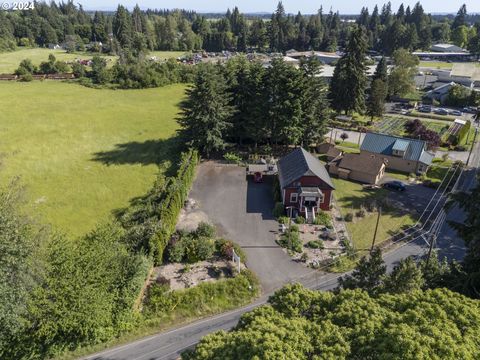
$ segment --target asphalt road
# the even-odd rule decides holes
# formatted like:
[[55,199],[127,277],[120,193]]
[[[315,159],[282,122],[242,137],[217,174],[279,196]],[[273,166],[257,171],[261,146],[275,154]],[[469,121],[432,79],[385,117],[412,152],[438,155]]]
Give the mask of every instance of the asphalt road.
[[[124,345],[107,350],[84,358],[86,360],[172,360],[177,359],[183,351],[194,346],[202,337],[214,331],[230,329],[235,326],[241,315],[266,302],[269,294],[267,294],[249,306],[199,321]],[[446,221],[441,228],[437,243],[439,254],[450,259],[461,259],[465,251],[462,240],[458,238]],[[403,245],[398,248],[384,255],[384,259],[390,271],[399,261],[410,256],[419,257],[423,256],[428,249],[428,245],[423,238],[418,238],[411,242]],[[318,272],[310,273],[297,280],[309,288],[321,290],[330,290],[337,286],[338,274],[322,274]],[[480,162],[480,144],[476,144],[470,164],[474,169],[466,172],[460,189],[468,189],[474,186],[476,170]],[[463,218],[463,213],[456,207],[449,214],[446,220],[456,220],[460,222]]]

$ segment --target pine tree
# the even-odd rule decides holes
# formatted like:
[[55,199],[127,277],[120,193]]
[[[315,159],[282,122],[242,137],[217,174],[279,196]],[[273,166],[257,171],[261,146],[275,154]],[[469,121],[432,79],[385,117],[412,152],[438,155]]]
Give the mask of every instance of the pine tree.
[[454,30],[459,27],[461,26],[465,26],[466,24],[467,9],[465,4],[463,4],[458,11],[456,16],[454,19],[452,26],[452,30]]
[[301,142],[303,146],[307,146],[311,144],[318,143],[326,133],[326,123],[328,116],[328,106],[327,95],[328,89],[324,80],[317,75],[321,72],[321,62],[315,57],[311,57],[306,60],[302,61],[301,66],[303,73],[303,81],[302,110],[303,114],[302,129],[302,135]]
[[367,46],[365,37],[365,33],[362,27],[357,27],[351,34],[345,50],[345,54],[338,62],[333,75],[330,86],[330,97],[332,106],[337,112],[344,111],[349,114],[353,111],[363,113],[365,109],[365,91],[367,84],[365,57]]
[[366,291],[370,294],[376,294],[380,292],[382,288],[385,275],[387,269],[382,257],[382,251],[378,248],[374,248],[369,258],[365,257],[361,258],[356,268],[351,275],[347,275],[339,279],[339,288],[344,289],[362,289]]
[[367,102],[367,113],[372,119],[375,117],[380,117],[384,115],[385,101],[388,93],[387,90],[387,85],[384,81],[379,78],[372,81],[369,98]]
[[382,57],[379,62],[376,68],[375,72],[373,76],[373,80],[379,79],[385,82],[387,82],[388,78],[388,69],[386,59],[385,57]]
[[178,120],[181,127],[181,133],[188,143],[198,149],[209,158],[212,152],[224,149],[227,132],[231,125],[230,120],[234,110],[230,104],[230,97],[226,90],[224,82],[219,74],[219,70],[212,66],[206,66],[199,69],[194,81],[193,87],[187,90],[187,98],[180,104],[181,112],[181,116]]

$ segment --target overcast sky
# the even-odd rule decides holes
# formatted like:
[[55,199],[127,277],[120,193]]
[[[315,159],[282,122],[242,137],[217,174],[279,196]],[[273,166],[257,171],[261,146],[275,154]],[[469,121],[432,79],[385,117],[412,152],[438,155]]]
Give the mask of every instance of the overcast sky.
[[[272,12],[276,7],[278,0],[171,0],[79,0],[85,9],[92,10],[96,9],[101,10],[114,10],[119,2],[131,9],[137,2],[142,9],[151,8],[163,9],[164,8],[178,8],[195,10],[199,12],[222,12],[237,5],[242,12]],[[371,10],[378,3],[380,9],[383,2],[372,0],[326,0],[322,1],[302,0],[284,0],[283,3],[287,12],[291,13],[295,13],[299,11],[303,13],[314,13],[322,5],[325,12],[329,11],[331,6],[334,11],[338,10],[343,14],[358,14],[362,6],[367,6]],[[480,12],[480,0],[467,0],[463,1],[455,0],[423,0],[421,2],[426,12],[456,12],[461,4],[466,3],[468,12]],[[393,10],[397,10],[402,1],[391,1]],[[412,7],[417,1],[404,1],[405,6],[409,5]]]

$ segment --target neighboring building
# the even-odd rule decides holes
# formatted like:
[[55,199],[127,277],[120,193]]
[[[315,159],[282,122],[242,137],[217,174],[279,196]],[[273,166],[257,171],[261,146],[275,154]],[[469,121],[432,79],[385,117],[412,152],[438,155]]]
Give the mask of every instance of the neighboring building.
[[59,44],[49,43],[48,46],[48,48],[53,50],[57,50],[62,48]]
[[367,133],[360,148],[361,155],[380,155],[388,161],[386,167],[389,169],[400,171],[407,173],[413,173],[417,174],[426,172],[431,164],[435,155],[427,151],[427,143],[422,140],[405,138],[376,133]]
[[335,146],[335,142],[334,141],[327,138],[324,142],[316,146],[316,151],[321,154],[327,154],[330,149],[330,148]]
[[441,43],[437,44],[435,44],[431,46],[431,51],[435,52],[448,53],[455,53],[466,52],[466,50],[460,47],[453,44]]
[[472,63],[454,63],[452,69],[450,73],[450,77],[453,81],[461,83],[466,85],[470,82],[470,87],[480,87],[480,68],[478,64]]
[[334,146],[330,146],[326,154],[327,156],[327,161],[331,161],[336,158],[342,155],[343,153],[343,152]]
[[434,84],[435,87],[431,90],[426,93],[425,93],[423,97],[431,100],[435,100],[441,103],[442,105],[447,100],[449,93],[450,89],[455,86],[462,86],[469,91],[473,90],[472,89],[472,88],[461,84],[457,84],[457,83],[452,81],[452,82],[444,84],[438,83],[439,84]]
[[312,213],[318,213],[319,210],[329,210],[331,204],[332,192],[334,189],[331,179],[324,165],[314,156],[302,148],[297,148],[287,155],[278,161],[277,166],[283,204],[287,207],[293,207],[295,213],[304,215],[307,219],[311,218]]
[[290,58],[298,59],[306,57],[315,57],[320,61],[325,64],[330,64],[334,62],[339,60],[342,56],[334,52],[330,52],[308,51],[297,51],[293,49],[286,52],[287,57],[292,57]]
[[330,174],[339,176],[339,178],[351,180],[369,184],[378,184],[378,183],[384,175],[387,161],[383,156],[360,154],[353,154],[347,153],[330,162],[328,165],[328,170]]
[[421,60],[435,60],[448,61],[446,60],[453,61],[467,61],[474,60],[474,56],[468,52],[413,52],[412,54],[416,56]]

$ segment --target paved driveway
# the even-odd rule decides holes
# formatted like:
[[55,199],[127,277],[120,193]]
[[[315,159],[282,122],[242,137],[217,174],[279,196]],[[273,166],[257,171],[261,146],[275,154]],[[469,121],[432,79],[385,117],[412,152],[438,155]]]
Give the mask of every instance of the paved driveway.
[[219,234],[236,242],[243,248],[247,255],[247,264],[258,276],[266,292],[295,279],[312,274],[313,270],[293,261],[275,242],[275,235],[278,229],[278,224],[272,216],[273,202],[271,180],[267,180],[260,185],[246,180],[244,168],[233,166],[226,166],[210,163],[205,163],[200,166],[190,195],[198,204],[200,208],[217,227]]

